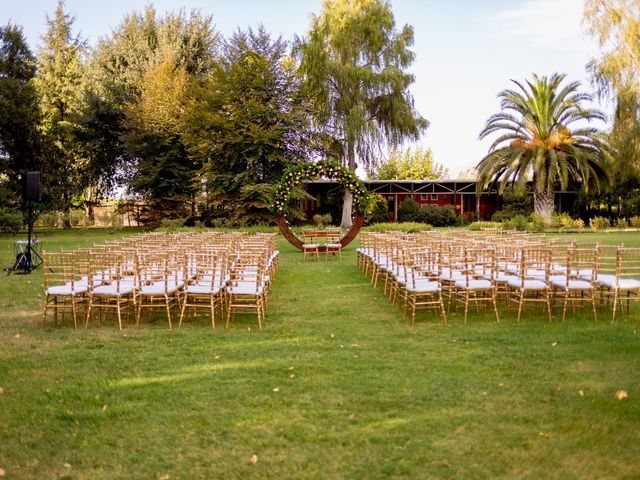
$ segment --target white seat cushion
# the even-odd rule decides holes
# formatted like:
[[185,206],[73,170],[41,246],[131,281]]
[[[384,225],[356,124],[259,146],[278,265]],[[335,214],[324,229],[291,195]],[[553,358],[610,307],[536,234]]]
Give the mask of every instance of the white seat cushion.
[[438,282],[426,280],[416,280],[415,284],[412,282],[408,283],[406,287],[407,291],[418,293],[429,292],[434,292],[440,290],[440,285]]
[[262,295],[264,288],[261,286],[258,287],[256,292],[256,284],[241,283],[230,287],[228,289],[229,294],[234,295]]
[[93,295],[104,296],[121,296],[130,294],[133,290],[133,285],[128,283],[120,284],[120,287],[118,291],[118,286],[115,282],[114,284],[95,287],[93,290]]
[[207,285],[196,284],[194,285],[188,285],[185,291],[190,294],[203,295],[208,295],[212,294],[215,295],[220,292],[221,288],[217,286]]
[[86,285],[76,283],[73,287],[70,283],[66,283],[68,284],[53,286],[48,288],[46,292],[47,296],[48,295],[73,296],[85,293],[88,290]]
[[[632,278],[622,278],[617,281],[619,290],[631,290],[640,289],[640,280]],[[605,278],[598,281],[599,284],[609,288],[616,288],[616,277],[612,278]]]
[[309,243],[311,244],[303,244],[303,248],[306,249],[314,249],[319,247],[319,244],[313,243]]
[[510,281],[519,281],[519,277],[512,275],[504,273],[498,273],[498,274],[495,279],[496,282],[503,283],[507,283]]
[[524,280],[524,285],[519,278],[515,280],[508,281],[508,285],[513,288],[524,288],[524,290],[543,290],[547,289],[547,285],[543,280],[528,279]]
[[559,281],[551,282],[555,287],[567,289],[572,290],[589,290],[595,287],[590,282],[583,280],[578,280],[570,279],[567,283],[566,279]]
[[468,288],[466,280],[459,280],[455,282],[456,289],[457,288],[475,290],[484,290],[492,288],[492,284],[491,281],[483,279],[469,280],[469,284]]

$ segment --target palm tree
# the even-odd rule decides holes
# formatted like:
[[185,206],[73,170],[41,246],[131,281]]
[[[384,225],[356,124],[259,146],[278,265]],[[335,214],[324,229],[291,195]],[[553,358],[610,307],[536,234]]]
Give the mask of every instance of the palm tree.
[[581,104],[592,100],[589,94],[579,92],[580,82],[573,82],[561,87],[565,74],[553,74],[550,78],[533,75],[532,81],[526,81],[526,86],[512,79],[518,90],[503,90],[498,96],[501,101],[501,112],[490,117],[480,135],[480,140],[496,132],[500,134],[492,144],[487,155],[478,163],[479,188],[485,188],[492,182],[498,184],[500,193],[508,183],[525,183],[528,179],[533,179],[534,211],[549,223],[554,209],[554,193],[556,186],[566,189],[571,179],[586,189],[593,188],[598,189],[601,183],[608,179],[601,130],[587,125],[594,120],[606,121],[603,112],[588,108],[583,108]]

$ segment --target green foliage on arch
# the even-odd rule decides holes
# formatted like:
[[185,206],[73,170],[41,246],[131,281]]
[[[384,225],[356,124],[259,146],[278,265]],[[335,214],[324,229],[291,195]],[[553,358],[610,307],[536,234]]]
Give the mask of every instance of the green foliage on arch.
[[284,214],[289,198],[291,191],[305,180],[311,180],[322,176],[336,180],[342,187],[346,189],[352,194],[354,210],[359,213],[364,213],[369,199],[369,194],[365,186],[356,176],[352,171],[333,161],[327,160],[323,160],[316,162],[304,162],[286,170],[279,184],[276,184],[274,198],[274,211],[279,215]]

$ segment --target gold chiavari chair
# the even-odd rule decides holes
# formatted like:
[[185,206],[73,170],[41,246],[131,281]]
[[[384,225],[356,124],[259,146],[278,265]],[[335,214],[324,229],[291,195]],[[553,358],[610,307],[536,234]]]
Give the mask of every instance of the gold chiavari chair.
[[552,319],[551,306],[551,289],[549,280],[551,257],[551,251],[538,245],[523,247],[519,255],[519,267],[515,274],[515,278],[509,280],[508,284],[511,295],[510,301],[518,304],[518,309],[517,322],[520,322],[522,310],[526,302],[535,303],[533,304],[545,303],[547,307],[547,312],[549,323]]
[[61,312],[61,320],[63,320],[67,310],[71,312],[74,325],[77,329],[77,308],[79,304],[86,305],[87,284],[81,279],[85,273],[77,268],[75,252],[59,252],[53,253],[43,252],[44,287],[45,291],[44,309],[42,323],[42,328],[44,328],[50,303],[54,311],[54,323],[58,325],[58,313]]
[[228,298],[226,327],[228,328],[236,312],[248,311],[255,310],[258,320],[259,329],[262,329],[264,321],[265,315],[266,282],[264,276],[264,257],[261,255],[254,255],[242,253],[234,260],[231,270],[229,284],[227,290]]
[[602,290],[602,295],[612,298],[613,303],[612,316],[612,322],[615,322],[618,303],[624,312],[623,306],[626,299],[627,304],[627,315],[629,314],[631,301],[640,301],[640,248],[635,248],[619,247],[617,253],[615,278],[605,277],[600,277],[597,281]]
[[172,329],[171,310],[178,302],[180,290],[184,284],[184,273],[181,268],[182,264],[177,254],[165,252],[157,253],[139,253],[136,258],[138,286],[135,297],[136,311],[136,326],[139,327],[141,319],[142,310],[146,309],[150,314],[154,309],[164,308],[170,330]]
[[187,279],[182,295],[179,329],[182,324],[186,309],[190,308],[193,313],[198,309],[206,309],[210,310],[212,328],[215,329],[215,313],[218,308],[222,315],[224,306],[224,291],[228,277],[226,251],[210,251],[208,252],[189,253],[185,255],[185,267]]
[[85,329],[93,317],[92,315],[96,309],[102,319],[106,310],[115,310],[120,330],[122,330],[122,309],[126,308],[128,318],[135,293],[136,283],[135,272],[130,271],[128,259],[119,252],[95,252],[91,251],[90,256],[89,293],[88,309],[85,321]]
[[597,247],[591,248],[578,248],[571,246],[567,251],[566,270],[563,276],[555,275],[551,280],[551,287],[556,292],[554,296],[562,300],[563,305],[562,310],[562,322],[565,321],[567,309],[569,303],[591,303],[594,321],[597,319],[596,308],[596,292],[597,286],[595,282],[597,263]]
[[464,323],[467,324],[468,311],[469,303],[473,303],[477,307],[482,304],[492,303],[493,308],[497,323],[499,320],[499,316],[497,308],[496,294],[496,290],[492,275],[495,270],[495,254],[493,250],[481,249],[465,248],[463,258],[464,258],[463,269],[464,278],[459,280],[455,281],[454,285],[456,298],[456,312],[459,303],[464,304]]

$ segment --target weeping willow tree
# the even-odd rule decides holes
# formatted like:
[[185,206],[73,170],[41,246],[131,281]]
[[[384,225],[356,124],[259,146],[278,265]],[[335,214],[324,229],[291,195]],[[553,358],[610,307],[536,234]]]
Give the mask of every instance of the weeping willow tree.
[[[621,205],[625,196],[628,202],[630,196],[637,198],[640,196],[640,0],[586,0],[585,5],[584,19],[590,34],[597,39],[602,53],[588,64],[588,68],[601,98],[614,100],[615,106],[612,129],[608,136],[612,161],[612,186],[609,196],[610,206],[612,201]],[[630,214],[638,214],[636,210]]]
[[501,193],[508,183],[524,184],[530,177],[533,181],[534,211],[549,223],[554,209],[554,194],[556,186],[566,189],[571,179],[587,189],[599,187],[608,177],[604,163],[604,148],[601,131],[588,125],[594,120],[605,121],[604,113],[582,106],[592,98],[589,94],[579,92],[580,82],[572,82],[562,86],[565,75],[555,74],[550,77],[534,75],[532,80],[524,83],[513,81],[517,88],[504,90],[499,95],[502,111],[490,117],[480,135],[481,140],[493,134],[498,134],[487,154],[478,164],[479,188],[486,188],[490,182],[497,182]]
[[[312,16],[311,27],[306,37],[296,39],[295,51],[300,63],[300,71],[317,107],[317,125],[338,147],[343,164],[355,172],[357,159],[367,170],[375,165],[375,153],[385,144],[398,144],[408,139],[417,140],[429,123],[415,111],[412,97],[408,90],[415,77],[405,71],[414,60],[414,53],[409,49],[413,44],[413,28],[407,25],[397,32],[391,5],[383,0],[325,0],[321,14]],[[341,226],[346,228],[351,225],[352,201],[350,194],[345,192]]]

